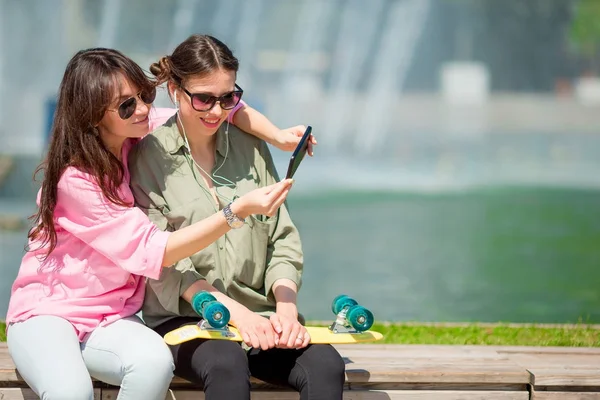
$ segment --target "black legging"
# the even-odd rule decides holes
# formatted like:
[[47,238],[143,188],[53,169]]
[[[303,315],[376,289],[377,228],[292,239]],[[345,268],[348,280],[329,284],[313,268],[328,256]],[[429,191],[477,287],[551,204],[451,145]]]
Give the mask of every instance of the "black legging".
[[[170,348],[175,362],[175,375],[197,384],[203,384],[206,399],[250,399],[250,375],[268,383],[284,386],[289,386],[300,392],[300,400],[335,400],[342,399],[345,376],[345,364],[338,352],[331,345],[310,345],[301,350],[273,349],[265,351],[253,349],[247,352],[236,342],[224,340],[192,340]],[[162,324],[155,328],[158,333],[163,336],[168,332],[181,326],[198,323],[199,319],[187,317],[177,317]]]

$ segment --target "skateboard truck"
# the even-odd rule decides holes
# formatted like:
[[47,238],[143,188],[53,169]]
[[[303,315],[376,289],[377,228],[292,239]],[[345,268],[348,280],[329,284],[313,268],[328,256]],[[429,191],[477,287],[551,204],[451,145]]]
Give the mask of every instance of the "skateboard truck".
[[236,336],[235,333],[234,333],[230,330],[228,325],[224,325],[226,326],[220,328],[216,328],[211,326],[206,319],[203,319],[196,325],[202,330],[219,333],[222,337],[227,337],[232,338]]
[[227,326],[221,327],[214,327],[210,325],[210,323],[205,319],[203,319],[197,323],[198,327],[203,330],[217,331],[221,331],[228,330],[228,328]]
[[374,320],[372,312],[364,307],[359,305],[355,300],[346,295],[339,295],[332,301],[332,310],[335,315],[336,313],[336,320],[328,328],[334,333],[347,333],[356,334],[369,330],[373,324]]
[[351,326],[348,322],[346,318],[347,314],[347,307],[337,314],[336,320],[329,326],[330,330],[335,333],[360,333]]

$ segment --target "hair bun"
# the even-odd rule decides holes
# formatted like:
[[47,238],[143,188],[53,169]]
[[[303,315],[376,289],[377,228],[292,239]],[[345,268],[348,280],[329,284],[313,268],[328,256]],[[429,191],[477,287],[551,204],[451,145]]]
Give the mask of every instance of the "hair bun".
[[165,82],[169,79],[170,75],[170,64],[168,56],[163,56],[158,62],[151,64],[150,68],[150,72],[155,76],[158,82],[156,83],[160,84]]

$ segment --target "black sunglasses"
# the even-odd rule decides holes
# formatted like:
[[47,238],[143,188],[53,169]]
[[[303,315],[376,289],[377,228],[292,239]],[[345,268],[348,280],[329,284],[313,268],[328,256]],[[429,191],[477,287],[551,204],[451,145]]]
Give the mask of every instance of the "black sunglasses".
[[241,100],[243,93],[243,89],[236,84],[235,85],[236,90],[227,93],[220,96],[214,96],[204,93],[191,93],[186,89],[182,87],[180,88],[189,96],[190,96],[192,108],[197,111],[201,111],[203,112],[211,110],[215,105],[217,101],[218,101],[222,109],[227,110],[233,109]]
[[151,104],[154,102],[156,95],[156,88],[152,88],[149,92],[145,91],[140,92],[134,96],[129,98],[124,101],[118,106],[117,111],[121,119],[126,120],[130,118],[134,114],[137,107],[137,97],[146,104]]

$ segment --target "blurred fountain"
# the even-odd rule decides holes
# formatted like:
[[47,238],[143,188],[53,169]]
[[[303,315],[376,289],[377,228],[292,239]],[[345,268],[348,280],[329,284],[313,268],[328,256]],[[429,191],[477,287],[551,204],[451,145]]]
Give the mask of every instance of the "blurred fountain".
[[[304,105],[312,99],[321,98],[322,94],[322,83],[320,74],[325,66],[321,64],[325,61],[321,56],[325,52],[322,52],[322,42],[327,36],[326,32],[330,25],[337,7],[337,1],[307,0],[303,2],[297,18],[294,32],[286,59],[282,76],[281,88],[276,95],[279,100],[274,103],[278,110],[273,114],[284,118],[284,124],[298,123],[300,118],[304,118]],[[293,117],[293,121],[285,120],[288,114]],[[293,113],[288,112],[293,109]]]
[[176,46],[191,34],[195,11],[197,4],[197,0],[177,0],[177,7],[173,19],[173,26],[169,42],[168,49],[165,51],[168,53],[172,52]]
[[348,115],[348,111],[353,108],[360,78],[371,46],[374,41],[380,22],[384,4],[383,0],[371,0],[368,7],[364,7],[364,0],[348,0],[341,13],[341,22],[335,45],[331,68],[332,70],[331,87],[327,105],[325,109],[325,120],[321,137],[323,138],[322,143],[337,147],[347,126]]
[[98,46],[100,47],[115,48],[115,39],[118,31],[122,2],[119,0],[104,0],[104,5],[101,18],[98,40]]
[[233,34],[238,25],[236,10],[240,7],[239,0],[229,0],[223,1],[216,2],[216,10],[211,22],[211,32],[213,36],[227,44],[232,43]]
[[414,58],[416,46],[425,28],[425,21],[429,12],[431,0],[405,0],[392,2],[383,29],[382,35],[377,52],[374,57],[375,65],[368,88],[364,97],[366,101],[363,116],[358,125],[358,129],[355,135],[355,147],[371,154],[385,139],[392,129],[389,116],[393,114],[395,105],[405,81],[408,70]]
[[[0,54],[7,54],[6,51],[7,50],[4,45],[4,37],[5,39],[4,31],[6,26],[4,21],[5,15],[4,13],[0,13]],[[0,138],[4,139],[4,131],[5,127],[4,120],[4,96],[0,96]],[[6,93],[4,85],[4,81],[3,77],[5,76],[4,63],[4,57],[0,57],[0,93]],[[5,0],[0,0],[0,9],[4,9],[5,5]]]
[[235,52],[236,56],[240,61],[240,68],[237,79],[245,90],[250,93],[253,87],[252,77],[254,72],[254,67],[256,60],[257,40],[260,26],[259,21],[264,8],[264,0],[245,0],[241,6],[241,12],[238,31],[235,40],[231,42],[235,44]]

